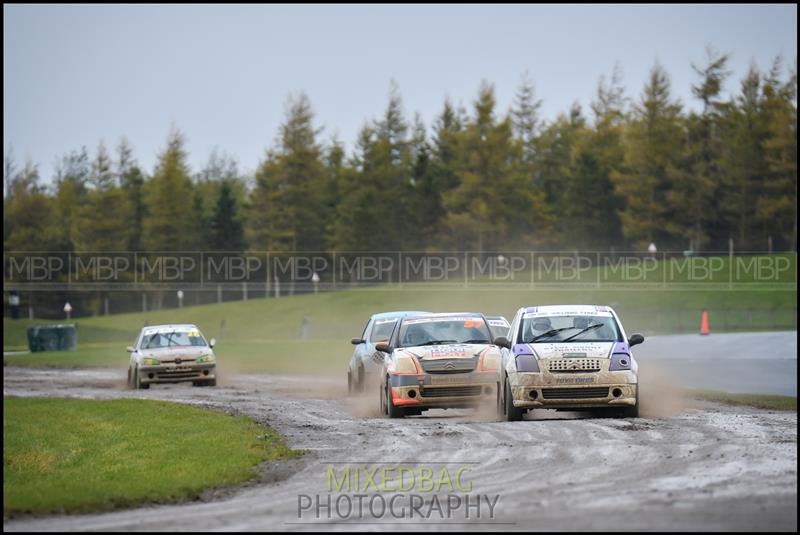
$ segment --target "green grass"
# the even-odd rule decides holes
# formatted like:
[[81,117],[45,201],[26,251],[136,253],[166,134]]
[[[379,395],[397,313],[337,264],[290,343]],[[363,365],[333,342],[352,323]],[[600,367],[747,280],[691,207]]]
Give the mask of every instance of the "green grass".
[[4,513],[89,512],[148,502],[180,501],[197,497],[204,489],[238,484],[253,477],[259,462],[296,457],[276,432],[245,417],[237,417],[174,403],[144,400],[91,400],[5,397],[4,402],[3,443],[4,471]]
[[781,411],[797,411],[797,398],[791,396],[748,394],[730,393],[712,390],[690,390],[689,395],[696,399],[727,404],[741,406],[749,406],[761,409]]
[[[349,339],[360,335],[369,315],[386,310],[475,311],[512,317],[518,307],[539,304],[607,304],[617,309],[628,333],[640,332],[646,335],[699,331],[701,309],[708,309],[712,332],[796,329],[796,285],[777,288],[769,284],[731,289],[715,283],[688,288],[627,286],[607,289],[576,285],[558,288],[523,285],[513,286],[475,282],[468,285],[402,284],[282,297],[277,299],[254,299],[149,312],[82,318],[74,321],[78,326],[78,351],[3,357],[7,365],[76,367],[91,366],[127,366],[126,350],[144,324],[185,322],[197,324],[207,337],[216,337],[218,344],[215,349],[221,366],[243,371],[343,373],[352,352]],[[3,344],[6,351],[26,348],[25,328],[43,321],[11,320],[5,318]],[[305,316],[310,322],[307,340],[300,340],[301,324]]]

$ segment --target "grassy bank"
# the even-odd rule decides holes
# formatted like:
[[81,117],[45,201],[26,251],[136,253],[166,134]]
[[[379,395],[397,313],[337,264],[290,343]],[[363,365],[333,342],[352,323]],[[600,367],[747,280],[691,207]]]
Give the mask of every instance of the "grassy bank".
[[[518,307],[539,304],[605,304],[613,306],[621,316],[627,331],[655,334],[699,331],[701,310],[708,309],[712,332],[796,329],[796,290],[726,290],[715,287],[688,289],[609,289],[485,288],[439,287],[418,284],[289,296],[273,299],[254,299],[165,310],[78,319],[78,351],[3,357],[6,364],[28,366],[127,366],[126,346],[132,344],[140,328],[146,324],[187,322],[197,324],[206,335],[218,339],[217,353],[220,363],[241,371],[342,373],[352,352],[349,339],[360,335],[369,316],[379,311],[412,309],[438,312],[460,310],[512,316]],[[26,349],[25,329],[38,321],[4,319],[4,347],[5,351]],[[307,323],[306,338],[301,340],[304,318]]]
[[143,400],[114,400],[106,401],[46,398],[11,398],[4,398],[3,446],[4,468],[4,513],[29,512],[33,513],[98,511],[147,502],[175,501],[194,498],[205,489],[238,484],[254,476],[256,465],[263,461],[291,458],[296,455],[276,432],[244,417],[237,417],[174,403]]
[[797,412],[797,398],[790,396],[749,394],[732,393],[710,390],[690,390],[689,395],[695,399],[740,406],[748,406],[766,410],[789,411]]

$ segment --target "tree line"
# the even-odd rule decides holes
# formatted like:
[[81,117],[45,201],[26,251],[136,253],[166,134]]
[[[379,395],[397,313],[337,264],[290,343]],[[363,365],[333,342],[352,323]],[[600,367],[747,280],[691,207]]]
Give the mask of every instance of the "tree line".
[[[50,184],[45,185],[34,162],[18,166],[10,152],[5,156],[4,251],[303,251],[474,250],[525,249],[640,250],[655,241],[661,250],[725,250],[731,237],[739,250],[765,250],[770,242],[776,250],[797,250],[797,134],[796,67],[787,70],[778,57],[766,72],[752,65],[736,86],[730,79],[729,56],[709,48],[704,64],[692,65],[697,77],[691,88],[698,110],[690,109],[673,95],[669,74],[656,62],[638,96],[628,97],[619,68],[599,81],[589,111],[576,104],[552,120],[544,120],[534,83],[525,76],[508,111],[498,110],[493,85],[483,81],[470,110],[447,101],[429,128],[418,115],[406,118],[399,90],[393,83],[385,111],[362,127],[349,153],[338,139],[323,142],[309,98],[303,93],[290,97],[276,143],[268,149],[253,176],[243,176],[234,157],[214,150],[205,167],[195,172],[188,166],[185,135],[173,128],[151,174],[141,168],[124,138],[112,151],[101,142],[92,157],[85,147],[61,156]],[[727,83],[735,87],[723,98]]]

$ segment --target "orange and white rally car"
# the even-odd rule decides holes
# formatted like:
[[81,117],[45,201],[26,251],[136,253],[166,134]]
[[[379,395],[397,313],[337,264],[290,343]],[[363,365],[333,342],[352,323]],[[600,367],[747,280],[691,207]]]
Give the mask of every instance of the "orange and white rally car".
[[477,407],[483,403],[493,407],[496,403],[498,369],[500,362],[500,349],[494,345],[485,317],[478,313],[446,313],[405,316],[396,323],[389,341],[376,344],[375,348],[384,355],[380,378],[380,403],[382,412],[393,418],[419,414],[423,411],[433,408]]

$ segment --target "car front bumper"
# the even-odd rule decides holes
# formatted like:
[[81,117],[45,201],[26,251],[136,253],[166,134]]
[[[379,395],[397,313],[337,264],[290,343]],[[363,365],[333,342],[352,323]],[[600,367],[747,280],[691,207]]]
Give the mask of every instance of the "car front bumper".
[[431,374],[415,375],[390,375],[389,379],[393,404],[398,407],[421,408],[450,408],[473,407],[497,402],[497,372],[473,372],[468,374],[440,375]]
[[193,381],[206,381],[216,379],[216,363],[205,363],[203,364],[143,366],[139,367],[139,379],[142,384],[163,383],[175,383]]
[[630,371],[601,372],[573,374],[559,374],[527,372],[518,372],[509,376],[514,406],[518,408],[572,408],[577,409],[611,407],[636,406],[637,400],[638,380],[636,374]]

